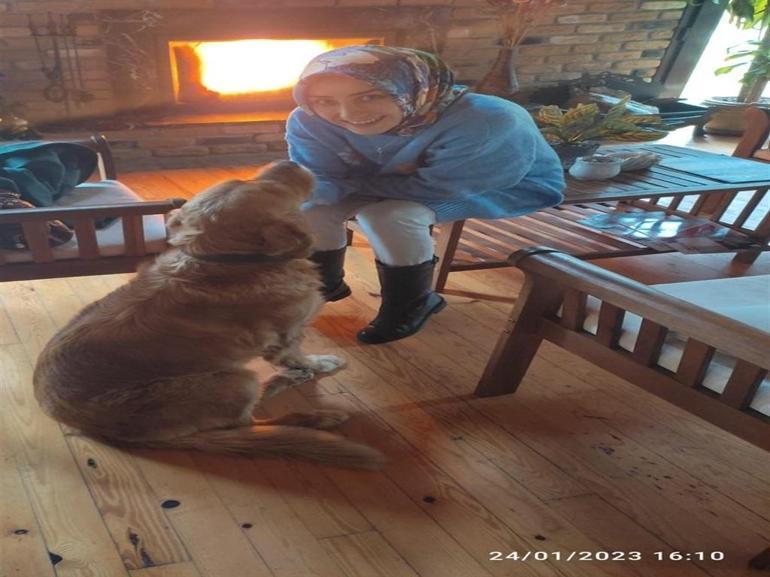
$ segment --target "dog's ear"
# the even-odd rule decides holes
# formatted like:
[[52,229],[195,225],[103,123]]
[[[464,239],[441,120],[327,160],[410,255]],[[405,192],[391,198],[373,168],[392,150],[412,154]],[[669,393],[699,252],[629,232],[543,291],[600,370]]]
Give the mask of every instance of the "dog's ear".
[[278,254],[290,256],[305,256],[309,254],[313,241],[311,237],[303,227],[288,219],[283,221],[270,222],[260,228],[257,232],[263,242],[262,250],[269,254]]
[[179,226],[181,223],[180,208],[175,208],[177,209],[173,209],[164,215],[165,217],[166,227],[170,229]]

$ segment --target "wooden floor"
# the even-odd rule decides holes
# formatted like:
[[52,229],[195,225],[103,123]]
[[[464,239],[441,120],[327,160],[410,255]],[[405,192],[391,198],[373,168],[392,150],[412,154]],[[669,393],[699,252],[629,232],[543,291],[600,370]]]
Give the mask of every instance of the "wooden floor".
[[[379,301],[371,251],[359,238],[349,253],[348,279],[355,296],[326,306],[307,336],[307,351],[339,354],[349,360],[346,370],[273,399],[265,409],[270,415],[309,407],[344,408],[355,415],[342,429],[346,435],[380,448],[391,460],[382,472],[354,472],[295,462],[240,459],[172,451],[120,451],[63,431],[40,412],[31,394],[31,372],[37,353],[53,332],[80,308],[126,281],[125,275],[0,284],[0,577],[311,577],[417,577],[558,576],[733,577],[760,574],[747,568],[747,561],[770,544],[770,460],[768,454],[554,347],[545,345],[516,396],[480,400],[470,396],[520,285],[521,277],[513,269],[450,274],[450,305],[415,337],[382,346],[359,346],[352,335],[373,316]],[[652,283],[770,272],[768,254],[751,267],[735,268],[725,256],[667,256],[603,261],[603,265]],[[148,198],[188,196],[211,182],[249,174],[250,168],[128,173],[121,180]],[[657,560],[673,551],[696,554],[692,561]],[[264,376],[272,369],[255,361],[254,368]],[[478,299],[476,293],[494,293],[498,299]]]

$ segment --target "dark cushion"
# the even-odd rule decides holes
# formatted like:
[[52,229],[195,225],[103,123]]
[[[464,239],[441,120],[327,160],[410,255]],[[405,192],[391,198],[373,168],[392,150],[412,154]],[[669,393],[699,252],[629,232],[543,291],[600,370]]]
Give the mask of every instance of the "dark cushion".
[[97,167],[97,153],[88,147],[79,144],[63,142],[27,141],[14,143],[0,144],[0,188],[20,193],[21,197],[36,206],[50,206],[80,183],[85,182]]

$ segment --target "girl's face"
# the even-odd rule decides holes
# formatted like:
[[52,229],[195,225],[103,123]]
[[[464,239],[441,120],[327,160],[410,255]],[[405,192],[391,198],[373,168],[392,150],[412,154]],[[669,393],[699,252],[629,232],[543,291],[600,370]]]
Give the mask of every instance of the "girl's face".
[[391,95],[371,84],[346,75],[329,75],[316,78],[309,84],[307,96],[309,106],[315,114],[325,120],[359,135],[372,135],[381,134],[399,125],[403,118],[403,113]]

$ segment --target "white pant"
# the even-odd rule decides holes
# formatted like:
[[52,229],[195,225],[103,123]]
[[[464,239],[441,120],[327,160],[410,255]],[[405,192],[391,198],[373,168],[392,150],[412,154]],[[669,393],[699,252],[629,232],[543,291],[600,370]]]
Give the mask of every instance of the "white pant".
[[379,261],[390,266],[409,266],[419,264],[432,259],[434,254],[434,246],[430,233],[429,226],[435,223],[435,213],[427,207],[417,202],[390,199],[376,200],[369,198],[349,197],[334,205],[317,205],[303,209],[303,214],[310,226],[315,241],[314,248],[318,251],[335,250],[346,246],[346,221],[355,216],[358,223]]

